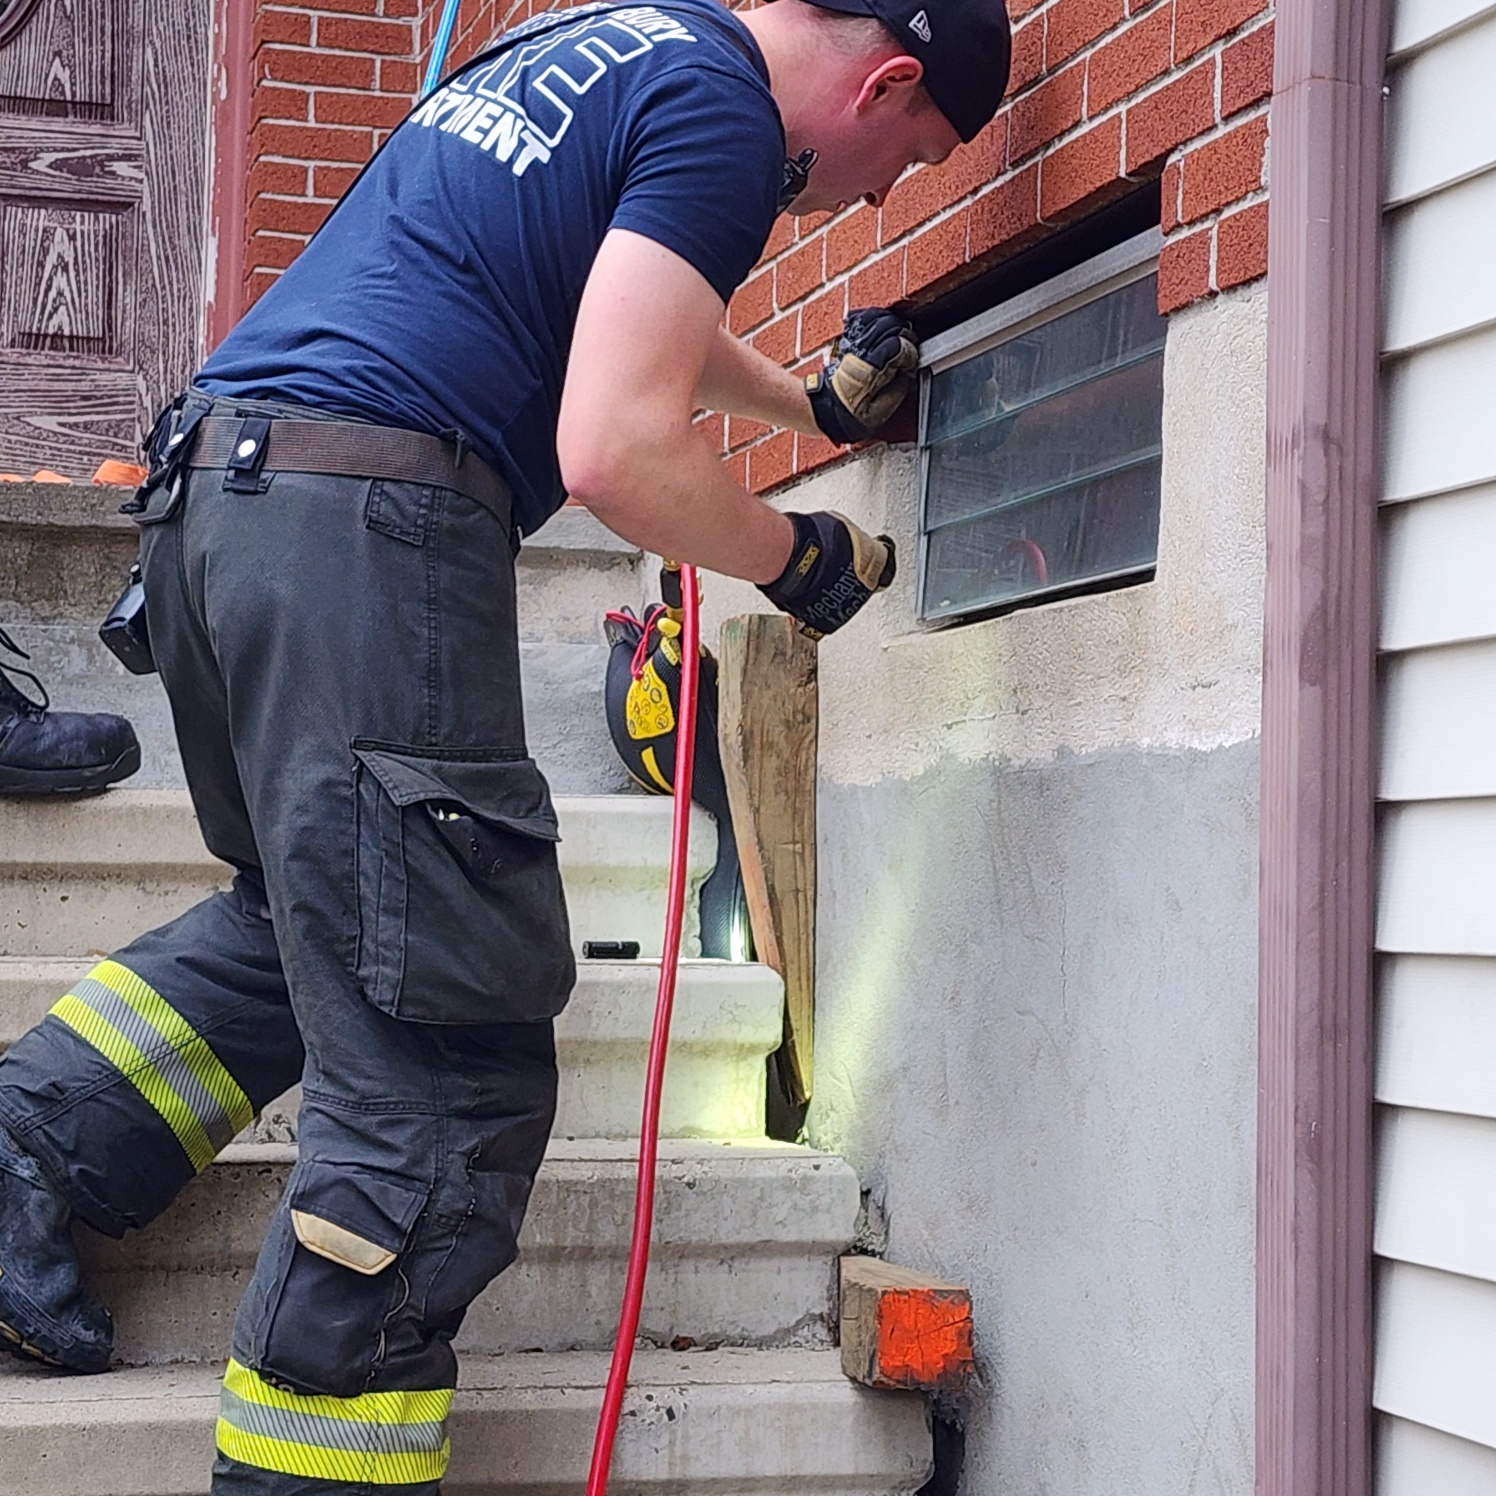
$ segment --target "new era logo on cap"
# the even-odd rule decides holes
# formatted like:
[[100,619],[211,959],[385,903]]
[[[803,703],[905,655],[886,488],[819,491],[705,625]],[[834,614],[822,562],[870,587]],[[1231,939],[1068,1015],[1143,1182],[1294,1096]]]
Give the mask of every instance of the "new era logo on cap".
[[[1008,80],[1011,45],[1005,0],[807,0],[818,8],[851,15],[873,16],[885,24],[893,38],[910,33],[922,43],[918,51],[926,92],[965,142],[971,142],[996,113]],[[932,17],[939,17],[939,33],[936,37]]]

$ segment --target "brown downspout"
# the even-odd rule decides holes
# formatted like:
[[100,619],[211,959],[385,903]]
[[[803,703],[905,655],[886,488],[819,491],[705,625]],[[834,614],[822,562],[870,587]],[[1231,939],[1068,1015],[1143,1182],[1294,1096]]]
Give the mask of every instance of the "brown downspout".
[[208,235],[210,262],[204,267],[209,289],[205,307],[204,352],[214,349],[243,313],[245,290],[247,204],[252,100],[253,19],[255,0],[217,0],[213,7],[213,52],[211,76],[209,212]]
[[1273,102],[1268,296],[1267,537],[1262,740],[1257,1295],[1257,1491],[1260,1496],[1367,1496],[1371,1489],[1372,1012],[1375,590],[1377,482],[1376,415],[1382,95],[1389,0],[1278,0]]

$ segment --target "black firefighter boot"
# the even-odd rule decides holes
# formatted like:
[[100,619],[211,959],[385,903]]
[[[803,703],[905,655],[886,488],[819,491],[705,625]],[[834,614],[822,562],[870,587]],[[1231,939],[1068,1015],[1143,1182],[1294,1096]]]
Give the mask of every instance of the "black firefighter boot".
[[20,1149],[5,1127],[0,1125],[0,1349],[34,1361],[79,1372],[106,1371],[112,1346],[113,1327],[109,1311],[85,1291],[69,1226],[70,1210],[49,1185],[38,1163]]
[[[140,747],[131,724],[120,716],[102,713],[52,712],[45,688],[32,672],[0,659],[0,795],[40,795],[98,790],[136,773],[141,763]],[[24,661],[31,658],[0,628],[0,649]],[[42,696],[38,703],[20,690],[12,677],[27,679]]]

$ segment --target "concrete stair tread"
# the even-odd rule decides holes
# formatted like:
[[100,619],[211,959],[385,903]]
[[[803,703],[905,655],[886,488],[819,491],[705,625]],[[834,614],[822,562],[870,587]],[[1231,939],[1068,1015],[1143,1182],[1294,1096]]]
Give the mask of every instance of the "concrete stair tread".
[[[67,484],[28,482],[0,484],[0,533],[15,528],[127,534],[135,537],[140,531],[133,518],[119,510],[134,493],[133,488],[79,483]],[[553,555],[574,559],[640,560],[643,552],[611,531],[581,506],[563,506],[534,534],[525,538],[517,558],[518,564]]]
[[[752,1042],[767,1041],[766,1053],[777,1047],[781,1037],[782,980],[770,967],[757,963],[687,957],[680,964],[672,1029],[672,1045],[710,1044],[750,1029]],[[557,1021],[558,1042],[596,1042],[649,1037],[660,968],[658,956],[629,961],[580,961],[572,999]],[[77,957],[0,956],[0,1050],[26,1030],[105,953],[99,952]]]
[[[770,968],[758,964],[692,959],[683,963],[678,985],[661,1128],[666,1136],[752,1137],[765,1127],[765,1061],[782,1039],[782,981]],[[580,961],[576,988],[556,1027],[561,1090],[555,1129],[563,1135],[623,1138],[637,1135],[645,1068],[660,969],[657,958],[627,962]],[[94,958],[0,957],[0,1051],[15,1041],[91,968]],[[252,1129],[260,1140],[292,1137],[300,1096],[294,1092],[267,1105]]]
[[[829,1496],[899,1496],[916,1491],[929,1474],[931,1446],[924,1403],[916,1396],[870,1392],[843,1379],[837,1351],[769,1350],[640,1351],[636,1354],[610,1485],[617,1496],[709,1490],[715,1496],[787,1496],[790,1491]],[[142,1368],[88,1378],[59,1377],[10,1363],[0,1369],[0,1434],[10,1471],[25,1470],[25,1496],[104,1496],[99,1472],[109,1470],[107,1496],[204,1496],[222,1364]],[[453,1456],[444,1491],[541,1496],[577,1491],[585,1474],[609,1359],[605,1352],[464,1357],[451,1420]]]
[[[141,931],[162,924],[229,880],[230,869],[207,853],[186,790],[122,788],[83,800],[0,800],[0,953],[18,956],[61,956],[117,947]],[[559,857],[577,950],[588,940],[635,940],[647,956],[661,949],[673,801],[667,797],[601,794],[554,796],[562,836]],[[696,895],[716,856],[716,831],[711,817],[698,808],[693,811],[685,950],[698,950]]]
[[[702,1162],[723,1163],[799,1163],[817,1167],[824,1165],[851,1172],[849,1166],[838,1156],[806,1146],[763,1137],[757,1138],[662,1138],[658,1144],[661,1168]],[[569,1165],[626,1164],[631,1175],[638,1156],[638,1140],[553,1136],[547,1145],[544,1168],[554,1171]],[[215,1159],[209,1169],[249,1165],[293,1165],[299,1155],[296,1143],[235,1142],[227,1146]]]
[[[827,1345],[832,1333],[834,1260],[854,1236],[860,1201],[857,1179],[845,1160],[810,1149],[761,1138],[747,1141],[663,1140],[656,1198],[655,1247],[641,1327],[642,1338],[664,1346],[683,1334],[699,1342],[736,1345]],[[81,1230],[78,1244],[91,1283],[116,1316],[116,1355],[126,1365],[207,1359],[226,1349],[233,1317],[297,1153],[294,1144],[234,1144],[186,1190],[160,1220],[118,1242]],[[633,1219],[637,1145],[628,1141],[554,1138],[536,1182],[516,1263],[483,1292],[470,1312],[457,1344],[479,1353],[602,1348],[613,1334]]]
[[[94,797],[42,799],[0,798],[0,868],[224,867],[204,847],[186,789],[116,787]],[[657,868],[668,853],[673,801],[667,796],[598,794],[554,795],[560,825],[562,863],[629,868]],[[709,869],[715,854],[715,830],[710,817],[698,807],[693,810],[692,862]]]

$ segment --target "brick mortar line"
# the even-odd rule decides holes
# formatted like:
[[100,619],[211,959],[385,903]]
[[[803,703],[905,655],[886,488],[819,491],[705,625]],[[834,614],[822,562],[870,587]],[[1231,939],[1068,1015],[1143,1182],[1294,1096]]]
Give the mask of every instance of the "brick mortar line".
[[313,96],[329,94],[364,97],[406,97],[404,90],[325,84],[305,84],[263,77],[255,83],[255,89],[294,90]]
[[355,163],[328,161],[320,158],[313,160],[297,157],[263,155],[255,158],[255,165],[260,163],[304,167],[310,166],[358,172],[361,168]]
[[[256,53],[270,49],[302,56],[321,56],[330,54],[337,56],[353,56],[382,61],[400,61],[411,62],[410,58],[403,59],[387,53],[350,51],[346,49],[334,49],[313,44],[293,43],[267,39],[256,45]],[[274,81],[261,79],[256,82]]]

